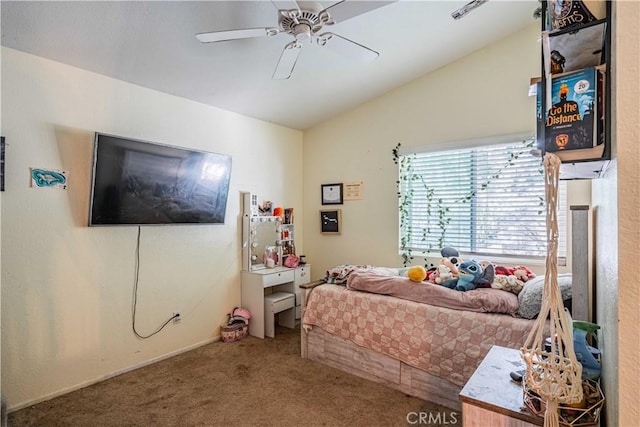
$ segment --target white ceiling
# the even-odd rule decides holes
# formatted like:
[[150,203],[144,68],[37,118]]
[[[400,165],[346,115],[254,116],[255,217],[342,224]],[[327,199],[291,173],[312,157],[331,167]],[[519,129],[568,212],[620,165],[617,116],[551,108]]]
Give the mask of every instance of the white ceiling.
[[[276,36],[203,44],[194,37],[196,33],[233,29],[278,26],[277,11],[271,1],[102,1],[1,1],[2,45],[132,83],[296,129],[305,130],[331,117],[378,96],[534,23],[533,12],[538,5],[537,1],[489,1],[460,20],[451,19],[451,12],[464,5],[467,1],[400,1],[325,28],[379,52],[380,56],[370,64],[359,63],[314,44],[305,44],[291,78],[287,80],[272,80],[271,76],[284,45],[294,39],[285,33]],[[326,8],[337,1],[321,1],[321,6]]]

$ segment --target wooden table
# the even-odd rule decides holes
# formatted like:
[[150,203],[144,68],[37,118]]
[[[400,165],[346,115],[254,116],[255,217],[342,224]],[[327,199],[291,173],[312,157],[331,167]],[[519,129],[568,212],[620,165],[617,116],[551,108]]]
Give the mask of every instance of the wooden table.
[[497,346],[493,346],[487,355],[459,394],[459,398],[462,403],[463,417],[463,427],[527,427],[543,425],[543,418],[532,414],[523,402],[523,393],[522,384],[513,381],[510,376],[510,372],[524,369],[525,365],[521,358],[519,350]]

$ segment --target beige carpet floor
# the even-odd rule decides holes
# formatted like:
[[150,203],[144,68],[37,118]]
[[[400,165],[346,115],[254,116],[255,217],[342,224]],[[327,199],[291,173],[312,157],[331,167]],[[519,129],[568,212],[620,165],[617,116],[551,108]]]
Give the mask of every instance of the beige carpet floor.
[[[216,342],[56,398],[9,414],[9,426],[332,426],[416,426],[417,413],[431,414],[429,426],[441,425],[449,427],[461,425],[461,413],[422,400],[300,357],[299,327],[293,330],[278,327],[275,339],[260,339],[249,337],[233,343]],[[439,418],[442,424],[433,424]]]

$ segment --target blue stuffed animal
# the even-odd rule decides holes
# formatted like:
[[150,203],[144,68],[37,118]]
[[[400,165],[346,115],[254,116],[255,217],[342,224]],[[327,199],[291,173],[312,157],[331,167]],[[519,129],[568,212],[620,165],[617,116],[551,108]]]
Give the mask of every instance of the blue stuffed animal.
[[458,277],[448,281],[443,284],[444,287],[460,291],[467,291],[484,287],[490,287],[494,277],[493,265],[490,264],[483,270],[482,266],[475,260],[461,262],[458,268]]

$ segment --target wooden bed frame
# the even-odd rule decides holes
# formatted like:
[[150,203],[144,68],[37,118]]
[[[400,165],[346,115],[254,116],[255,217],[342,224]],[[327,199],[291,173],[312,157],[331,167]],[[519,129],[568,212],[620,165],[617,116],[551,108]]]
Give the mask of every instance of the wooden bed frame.
[[[375,382],[380,383],[405,393],[461,412],[462,405],[458,397],[462,387],[452,383],[445,379],[433,375],[421,369],[410,366],[398,360],[355,344],[349,341],[326,332],[317,326],[307,332],[301,326],[301,356]],[[572,307],[572,319],[590,321],[589,313],[593,310],[592,296],[594,291],[588,280],[589,250],[588,238],[589,232],[588,224],[589,206],[571,206],[572,224]],[[316,286],[326,283],[321,280],[300,286],[302,294],[301,308],[303,315],[309,294]]]
[[[427,372],[421,369],[413,367],[391,357],[357,345],[345,339],[326,332],[318,327],[306,331],[301,326],[301,357],[310,359],[351,374],[382,384],[410,395],[460,411],[462,407],[458,395],[462,387]],[[302,313],[304,311],[309,293],[317,286],[326,282],[318,281],[300,286],[302,293]]]

